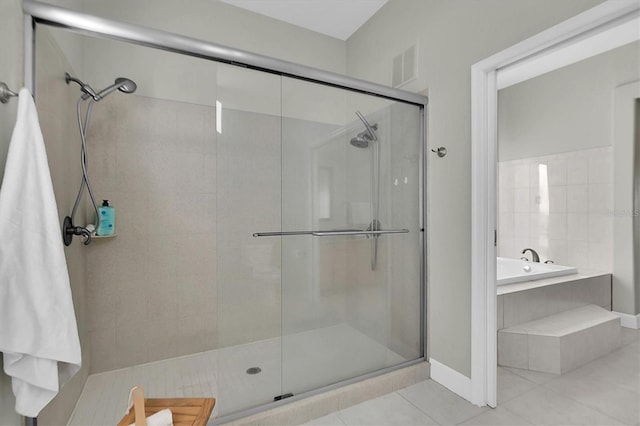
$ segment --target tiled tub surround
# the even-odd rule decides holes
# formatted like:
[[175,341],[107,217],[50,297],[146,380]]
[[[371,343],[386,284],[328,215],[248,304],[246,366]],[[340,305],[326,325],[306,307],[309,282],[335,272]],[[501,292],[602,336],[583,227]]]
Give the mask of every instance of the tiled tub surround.
[[562,374],[618,348],[620,343],[620,319],[611,313],[611,274],[586,274],[582,272],[573,277],[559,277],[542,280],[499,286],[497,321],[498,325],[498,361],[499,365],[558,374]]
[[497,330],[510,327],[590,304],[596,305],[611,311],[611,274],[589,273],[585,271],[569,277],[560,277],[507,285],[498,287],[497,306]]
[[543,318],[500,330],[498,334],[498,364],[503,366],[556,374],[564,374],[580,366],[618,349],[621,343],[620,317],[596,305],[587,305],[582,307],[552,315]]
[[519,259],[524,248],[531,247],[538,252],[542,261],[550,259],[559,264],[611,273],[612,264],[613,232],[611,211],[613,207],[612,158],[612,146],[576,151],[541,157],[499,162],[498,219],[498,256]]

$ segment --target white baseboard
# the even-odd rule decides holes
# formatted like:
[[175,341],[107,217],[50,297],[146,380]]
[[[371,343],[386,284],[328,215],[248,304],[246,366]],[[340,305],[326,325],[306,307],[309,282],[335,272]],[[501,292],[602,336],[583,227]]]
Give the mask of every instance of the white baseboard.
[[632,315],[614,311],[612,313],[620,317],[621,321],[621,326],[624,327],[634,329],[640,329],[640,314],[636,315]]
[[442,385],[453,392],[465,399],[471,402],[471,379],[467,377],[455,370],[443,364],[432,358],[430,358],[429,362],[431,366],[431,379]]

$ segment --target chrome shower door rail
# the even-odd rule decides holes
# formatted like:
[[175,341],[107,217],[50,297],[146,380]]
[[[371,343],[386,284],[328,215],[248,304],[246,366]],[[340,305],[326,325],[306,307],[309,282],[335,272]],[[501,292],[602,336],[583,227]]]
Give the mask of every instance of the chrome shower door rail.
[[[23,10],[27,19],[31,18],[38,22],[67,29],[78,33],[107,38],[182,54],[231,64],[283,75],[349,90],[406,102],[422,106],[427,105],[427,97],[422,95],[335,73],[214,43],[152,28],[112,20],[33,0],[23,0]],[[27,65],[25,71],[27,80],[33,77],[32,72]],[[33,87],[29,87],[33,93]]]
[[385,234],[394,234],[407,233],[411,232],[407,229],[372,230],[344,229],[346,230],[338,230],[296,231],[270,232],[253,233],[253,237],[289,236],[308,235],[324,237],[322,236],[349,236],[360,235],[375,236]]

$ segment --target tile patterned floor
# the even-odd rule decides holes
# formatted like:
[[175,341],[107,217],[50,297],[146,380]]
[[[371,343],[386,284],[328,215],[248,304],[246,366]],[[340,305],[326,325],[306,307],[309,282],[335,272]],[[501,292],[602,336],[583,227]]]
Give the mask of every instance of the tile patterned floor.
[[494,409],[476,407],[431,380],[425,381],[393,393],[368,401],[311,421],[308,425],[329,425],[340,426],[363,425],[535,425],[640,425],[640,330],[623,329],[623,346],[618,350],[562,376],[509,368],[498,368],[498,407]]
[[[92,375],[88,379],[69,422],[71,426],[105,425],[116,424],[125,412],[129,391],[136,384],[142,385],[146,396],[151,398],[186,397],[217,397],[217,402],[212,416],[223,416],[237,411],[271,402],[274,396],[284,393],[283,389],[296,393],[361,374],[401,363],[404,359],[386,347],[346,324],[337,325],[267,340],[189,355]],[[248,367],[261,366],[261,374],[251,375],[245,374]],[[319,345],[323,350],[316,350]]]

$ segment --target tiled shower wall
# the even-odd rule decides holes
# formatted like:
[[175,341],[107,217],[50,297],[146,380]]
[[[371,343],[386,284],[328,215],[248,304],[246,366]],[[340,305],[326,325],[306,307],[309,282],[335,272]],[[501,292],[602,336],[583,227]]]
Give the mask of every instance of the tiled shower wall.
[[216,347],[216,258],[215,235],[216,213],[216,151],[215,108],[115,93],[95,105],[88,135],[89,172],[97,200],[108,199],[116,212],[116,237],[94,241],[87,249],[87,289],[89,338],[92,350],[91,371],[98,372],[210,349]]
[[538,252],[542,262],[550,259],[558,264],[574,266],[583,269],[611,272],[613,239],[612,218],[613,195],[612,146],[547,156],[499,162],[498,219],[498,256],[520,259],[522,250],[530,247]]
[[[69,155],[79,152],[79,138],[75,117],[75,105],[78,93],[65,84],[63,76],[65,71],[73,72],[70,65],[46,28],[42,28],[36,35],[38,47],[36,51],[36,104],[47,153],[50,171],[61,225],[64,217],[70,213],[81,177],[79,162],[79,155]],[[54,400],[41,411],[38,420],[43,424],[64,424],[69,417],[82,390],[89,372],[90,356],[87,321],[91,315],[86,303],[86,290],[85,247],[76,239],[74,244],[65,248],[65,253],[82,352],[82,368],[61,390]]]
[[[97,200],[108,199],[116,210],[116,238],[94,240],[87,248],[88,335],[92,350],[91,372],[100,372],[166,358],[255,341],[344,322],[410,358],[419,356],[419,318],[417,233],[380,238],[378,270],[370,271],[371,241],[357,237],[321,240],[298,237],[281,242],[280,238],[253,238],[252,232],[343,227],[347,224],[346,193],[357,191],[363,199],[369,199],[369,170],[352,170],[348,176],[336,175],[333,223],[315,223],[310,212],[312,142],[330,133],[335,127],[292,118],[228,109],[222,110],[222,134],[216,132],[214,107],[116,93],[95,105],[88,136],[89,171]],[[390,176],[384,175],[383,205],[388,206],[390,196],[399,209],[383,222],[392,228],[410,226],[404,210],[417,211],[417,146],[400,143],[417,137],[407,132],[405,121],[419,119],[398,106],[391,123],[381,123],[386,138],[398,147],[384,146],[383,158],[390,158]],[[341,171],[350,170],[343,162],[368,166],[370,153],[349,146],[350,132],[331,142],[326,162]],[[401,299],[402,310],[392,310]]]

